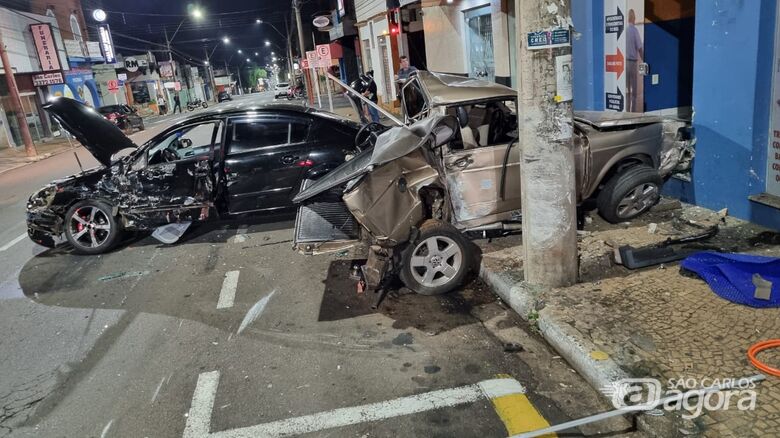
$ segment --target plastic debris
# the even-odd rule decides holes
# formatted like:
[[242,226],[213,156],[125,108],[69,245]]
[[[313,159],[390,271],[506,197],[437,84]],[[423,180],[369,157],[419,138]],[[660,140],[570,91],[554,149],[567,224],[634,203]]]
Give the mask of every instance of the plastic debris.
[[152,237],[165,244],[172,244],[178,241],[191,224],[191,220],[186,222],[174,223],[167,224],[159,227],[152,233]]

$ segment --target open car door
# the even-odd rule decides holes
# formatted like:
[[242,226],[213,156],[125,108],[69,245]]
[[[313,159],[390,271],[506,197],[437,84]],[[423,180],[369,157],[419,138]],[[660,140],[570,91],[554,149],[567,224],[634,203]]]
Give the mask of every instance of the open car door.
[[153,225],[181,220],[201,220],[207,218],[209,208],[213,206],[214,186],[214,157],[221,144],[222,121],[210,121],[185,126],[167,132],[160,136],[135,159],[125,177],[132,188],[124,201],[128,205],[127,216]]

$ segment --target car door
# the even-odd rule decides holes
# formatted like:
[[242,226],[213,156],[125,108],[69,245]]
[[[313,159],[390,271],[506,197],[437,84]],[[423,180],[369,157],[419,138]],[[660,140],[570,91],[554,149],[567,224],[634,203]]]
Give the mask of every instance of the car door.
[[292,205],[291,198],[298,190],[302,174],[309,165],[309,151],[307,144],[310,122],[307,117],[287,115],[276,116],[270,115],[257,116],[231,119],[228,125],[223,172],[223,181],[227,204],[227,210],[231,214],[278,209]]
[[199,218],[204,209],[213,205],[214,183],[213,163],[216,149],[220,148],[222,125],[221,121],[211,121],[187,125],[165,132],[150,142],[149,146],[137,157],[126,174],[126,182],[129,186],[129,193],[125,195],[125,203],[129,205],[130,212],[141,218],[166,222],[172,220],[171,214],[181,217],[189,212],[195,218]]

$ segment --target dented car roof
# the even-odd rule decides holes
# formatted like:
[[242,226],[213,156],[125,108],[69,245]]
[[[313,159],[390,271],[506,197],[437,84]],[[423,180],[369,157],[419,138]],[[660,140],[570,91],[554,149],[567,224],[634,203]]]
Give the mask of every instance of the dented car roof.
[[516,98],[518,93],[514,89],[492,82],[449,74],[424,71],[418,71],[417,76],[430,100],[431,106],[440,106],[471,102],[496,98]]

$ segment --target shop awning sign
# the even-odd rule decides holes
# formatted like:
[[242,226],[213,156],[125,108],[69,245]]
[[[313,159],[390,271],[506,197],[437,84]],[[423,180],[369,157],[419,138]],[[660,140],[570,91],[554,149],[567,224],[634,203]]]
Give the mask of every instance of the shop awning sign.
[[98,25],[98,32],[100,43],[100,45],[103,57],[107,63],[112,64],[116,63],[116,55],[114,49],[113,43],[110,32],[110,29],[107,24]]
[[560,28],[548,31],[529,32],[527,35],[527,46],[528,50],[537,50],[554,48],[559,47],[565,47],[571,45],[570,29]]
[[37,50],[39,60],[43,71],[53,71],[60,70],[61,66],[51,29],[51,25],[47,23],[33,24],[30,27],[35,45]]
[[36,74],[32,75],[32,80],[34,87],[43,86],[63,84],[64,80],[62,72],[55,72],[51,73],[46,73]]

